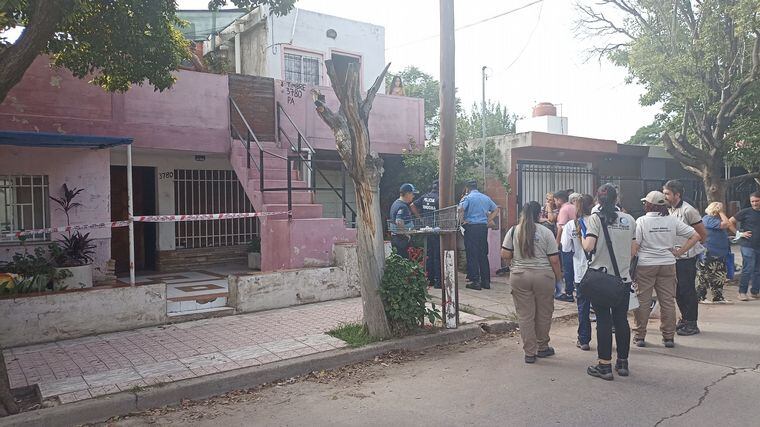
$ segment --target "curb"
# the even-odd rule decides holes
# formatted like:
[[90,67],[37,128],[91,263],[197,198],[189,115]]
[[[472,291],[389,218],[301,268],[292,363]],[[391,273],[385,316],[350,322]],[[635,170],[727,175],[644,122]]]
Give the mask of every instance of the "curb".
[[250,388],[275,381],[307,374],[313,371],[336,369],[348,365],[373,359],[377,356],[393,351],[417,351],[440,345],[449,345],[474,339],[488,333],[502,333],[512,331],[518,326],[515,322],[497,320],[465,325],[457,329],[445,330],[436,333],[411,336],[395,340],[375,343],[356,349],[339,349],[254,367],[243,368],[156,386],[136,392],[122,392],[49,408],[36,410],[0,418],[0,426],[68,426],[101,421],[113,417],[178,403],[183,399],[198,400],[222,394],[231,391]]

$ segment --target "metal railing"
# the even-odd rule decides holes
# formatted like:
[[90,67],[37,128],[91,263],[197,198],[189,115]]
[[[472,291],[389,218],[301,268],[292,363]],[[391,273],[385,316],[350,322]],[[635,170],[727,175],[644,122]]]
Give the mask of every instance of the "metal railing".
[[[277,139],[282,147],[283,137],[287,142],[288,148],[297,155],[291,158],[298,163],[298,169],[302,176],[307,176],[307,189],[311,191],[331,191],[340,199],[341,203],[342,216],[347,223],[348,221],[348,214],[350,211],[352,224],[356,224],[356,211],[348,204],[346,196],[346,178],[347,172],[342,161],[338,160],[318,160],[314,158],[316,151],[305,136],[285,110],[280,102],[276,102]],[[339,164],[341,183],[340,189],[336,188],[317,165],[318,163],[335,164]],[[282,117],[284,116],[296,132],[295,142],[282,127]],[[327,185],[327,187],[317,187],[316,181],[318,175]]]

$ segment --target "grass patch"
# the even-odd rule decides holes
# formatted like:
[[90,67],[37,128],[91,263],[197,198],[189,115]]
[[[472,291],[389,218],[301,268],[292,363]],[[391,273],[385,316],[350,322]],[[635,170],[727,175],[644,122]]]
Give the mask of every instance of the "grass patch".
[[378,339],[370,335],[364,325],[357,323],[345,323],[327,332],[327,334],[344,341],[352,348],[361,347],[374,342],[378,341]]

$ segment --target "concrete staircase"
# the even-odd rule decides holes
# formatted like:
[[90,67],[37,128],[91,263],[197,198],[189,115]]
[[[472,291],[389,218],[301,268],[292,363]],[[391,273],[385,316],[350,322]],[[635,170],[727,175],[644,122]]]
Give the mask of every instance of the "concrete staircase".
[[[262,271],[271,271],[307,267],[327,266],[332,264],[332,248],[335,243],[356,242],[356,230],[347,228],[342,218],[323,218],[323,205],[314,202],[314,194],[307,190],[298,191],[292,190],[292,221],[285,215],[260,217],[261,229]],[[244,145],[240,140],[231,139],[230,162],[256,212],[287,212],[288,191],[260,191],[260,173],[256,166],[259,161],[259,151],[255,144],[251,147],[252,162],[250,168],[247,167],[246,152]],[[269,154],[286,157],[291,153],[289,149],[280,148],[273,142],[261,142],[265,152],[264,163],[265,188],[287,188],[287,161]],[[307,188],[307,184],[299,175],[297,171],[291,171],[292,188]]]

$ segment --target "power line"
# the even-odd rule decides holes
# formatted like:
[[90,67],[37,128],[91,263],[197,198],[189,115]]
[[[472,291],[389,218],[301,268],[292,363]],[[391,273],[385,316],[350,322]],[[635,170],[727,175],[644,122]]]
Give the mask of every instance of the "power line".
[[[532,2],[524,5],[490,17],[471,23],[455,28],[455,31],[466,29],[513,13],[522,10],[539,3],[543,3],[544,0],[536,0]],[[386,51],[396,49],[403,47],[438,38],[441,34],[437,34],[429,36],[423,38],[412,41],[399,45],[385,49]]]
[[542,3],[539,9],[538,17],[534,26],[526,42],[518,54],[513,61],[508,64],[507,67],[497,73],[494,73],[493,77],[494,76],[505,72],[509,70],[521,57],[526,50],[532,40],[533,36],[537,29],[539,25],[541,19],[543,6],[544,4]]

